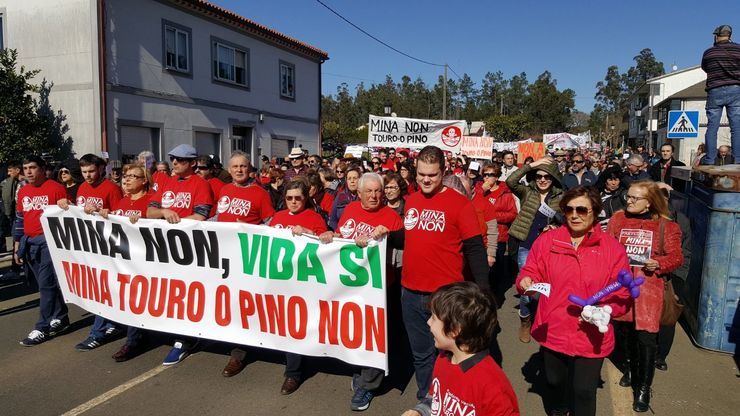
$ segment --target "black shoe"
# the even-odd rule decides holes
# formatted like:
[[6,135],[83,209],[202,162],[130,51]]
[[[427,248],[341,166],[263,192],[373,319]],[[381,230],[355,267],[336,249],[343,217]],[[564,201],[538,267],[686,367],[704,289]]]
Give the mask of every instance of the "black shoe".
[[656,359],[655,366],[656,369],[663,371],[667,371],[668,369],[668,367],[666,361],[662,359]]
[[63,319],[52,319],[50,323],[49,336],[53,337],[61,334],[69,328],[70,324],[68,317]]
[[631,374],[630,370],[626,370],[623,375],[619,381],[619,386],[624,387],[630,387],[631,385]]
[[638,413],[647,412],[650,408],[651,388],[643,385],[634,391],[634,395],[633,410]]
[[32,330],[26,338],[20,341],[20,345],[28,347],[38,345],[48,340],[49,338],[48,334],[38,330]]

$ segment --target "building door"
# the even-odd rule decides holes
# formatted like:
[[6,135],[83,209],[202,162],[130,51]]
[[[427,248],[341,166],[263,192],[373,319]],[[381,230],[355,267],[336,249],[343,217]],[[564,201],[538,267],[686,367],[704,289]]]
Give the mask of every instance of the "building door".
[[120,126],[121,160],[124,164],[135,162],[139,153],[145,150],[151,151],[157,160],[161,160],[160,147],[160,132],[159,128],[144,127],[136,126]]
[[250,127],[234,125],[231,132],[231,151],[239,150],[248,153],[250,156],[252,165],[256,167],[256,157],[253,145],[253,129]]

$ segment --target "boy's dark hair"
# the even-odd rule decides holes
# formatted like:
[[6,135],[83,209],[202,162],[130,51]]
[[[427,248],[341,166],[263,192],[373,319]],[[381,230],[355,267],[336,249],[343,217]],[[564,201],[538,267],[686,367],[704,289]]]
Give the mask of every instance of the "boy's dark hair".
[[419,153],[417,157],[417,161],[421,161],[428,164],[438,164],[443,173],[445,169],[445,157],[443,151],[437,147],[433,146],[425,146]]
[[100,157],[94,154],[84,154],[79,160],[80,167],[84,167],[93,165],[97,167],[106,167],[106,161]]
[[443,324],[443,330],[447,336],[456,332],[455,341],[457,347],[462,351],[468,353],[475,353],[488,349],[493,332],[497,324],[497,316],[496,309],[493,299],[485,293],[474,282],[459,282],[443,286],[430,296],[430,310]]
[[23,163],[23,165],[32,163],[36,163],[38,167],[42,169],[46,167],[46,162],[44,159],[37,155],[28,155],[24,158]]

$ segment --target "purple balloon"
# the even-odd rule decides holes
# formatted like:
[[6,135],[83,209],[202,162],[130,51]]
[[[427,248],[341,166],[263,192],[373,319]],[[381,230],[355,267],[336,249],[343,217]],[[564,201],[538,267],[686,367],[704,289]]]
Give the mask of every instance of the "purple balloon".
[[632,297],[635,298],[639,297],[640,293],[639,286],[643,284],[645,280],[643,277],[635,278],[628,270],[623,270],[618,273],[617,281],[610,284],[598,291],[586,300],[584,300],[574,294],[570,294],[568,298],[570,301],[580,306],[592,305],[594,304],[606,296],[622,288],[628,289]]

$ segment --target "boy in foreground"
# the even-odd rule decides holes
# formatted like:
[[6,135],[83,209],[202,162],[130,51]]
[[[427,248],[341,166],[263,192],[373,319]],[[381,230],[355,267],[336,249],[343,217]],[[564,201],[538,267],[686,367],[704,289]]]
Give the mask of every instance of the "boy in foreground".
[[435,363],[430,390],[425,398],[413,409],[405,411],[402,416],[432,416],[454,414],[465,408],[463,414],[488,415],[519,415],[518,402],[510,383],[503,371],[488,354],[489,343],[497,323],[496,309],[491,298],[482,292],[474,282],[459,282],[440,287],[430,298],[430,307],[432,315],[428,322],[434,341],[435,346],[440,352]]

